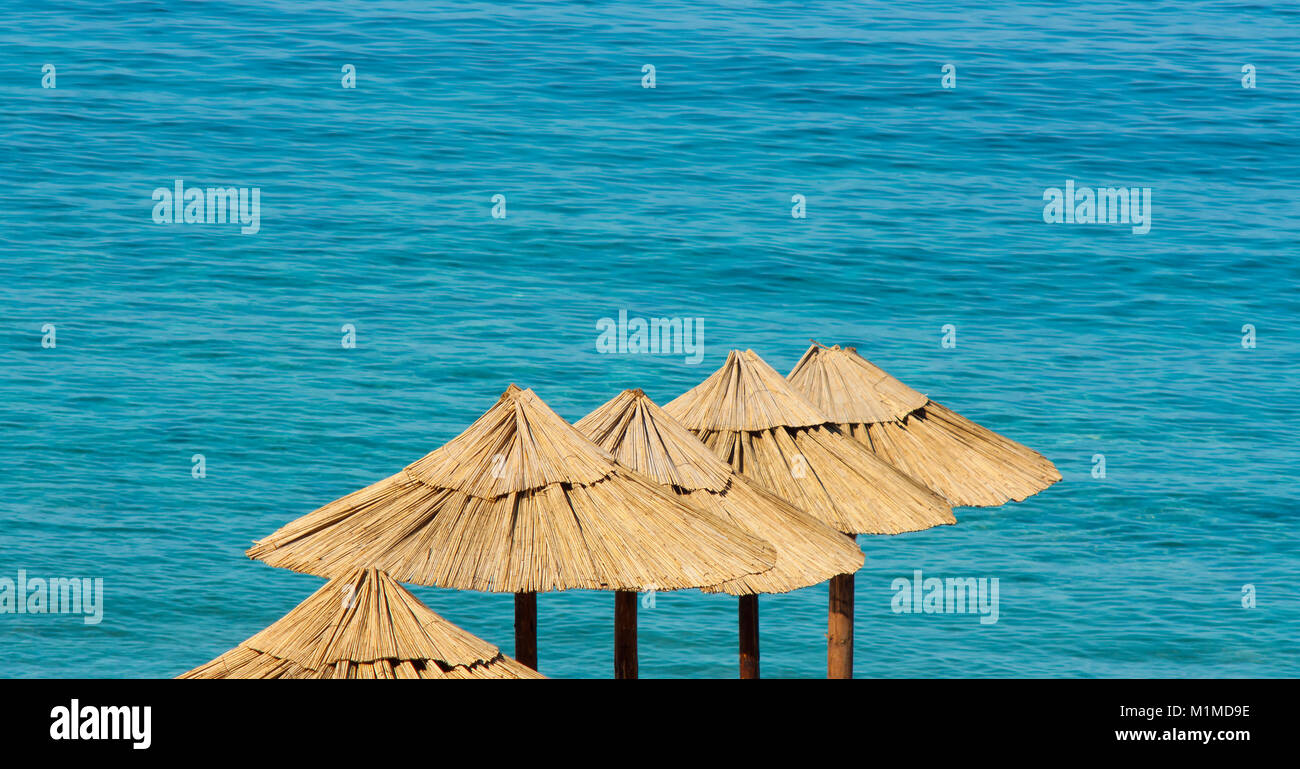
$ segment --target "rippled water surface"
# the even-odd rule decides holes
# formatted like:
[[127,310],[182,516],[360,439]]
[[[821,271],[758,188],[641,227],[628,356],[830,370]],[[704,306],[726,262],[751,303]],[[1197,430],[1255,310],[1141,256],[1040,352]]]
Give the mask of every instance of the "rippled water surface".
[[[752,347],[785,373],[811,338],[849,344],[929,396],[1048,455],[1066,480],[1019,505],[957,511],[959,525],[899,537],[860,537],[868,562],[857,578],[858,676],[1300,676],[1296,500],[1300,210],[1294,182],[1300,170],[1300,15],[1292,5],[1164,2],[909,4],[881,3],[26,3],[0,2],[0,195],[0,576],[94,576],[105,580],[105,620],[90,628],[71,616],[0,615],[0,676],[172,676],[221,653],[282,615],[321,582],[245,559],[250,542],[326,502],[389,474],[459,433],[512,381],[532,388],[571,421],[631,385],[664,403],[712,372],[732,347]],[[664,595],[641,613],[641,674],[655,678],[734,675],[735,600],[691,591]],[[540,598],[541,669],[554,676],[607,676],[612,669],[612,595],[570,592]],[[826,585],[762,599],[764,675],[823,676]],[[260,233],[241,235],[237,226],[155,224],[151,193],[176,181],[261,189]],[[999,622],[983,626],[971,615],[895,615],[890,582],[917,569],[929,576],[999,578]],[[1152,188],[1152,229],[1043,223],[1043,191],[1065,184]],[[619,314],[702,318],[705,357],[597,354],[596,322]],[[457,623],[511,651],[511,597],[416,588],[419,597]],[[791,218],[792,195],[806,196],[807,219]],[[957,88],[941,88],[941,67],[956,65]],[[191,478],[192,455],[206,456],[207,478]],[[342,65],[355,65],[356,89],[341,88]],[[56,88],[41,88],[42,65],[55,65]],[[1255,66],[1258,87],[1242,88],[1242,65]],[[956,326],[957,347],[940,346],[943,325]],[[356,349],[341,345],[343,324],[356,326]],[[642,65],[655,65],[656,88],[642,88]],[[506,219],[490,215],[495,194],[507,198]],[[1255,586],[1257,606],[1242,608],[1243,585]],[[1093,478],[1094,454],[1105,454],[1106,478]],[[46,324],[56,327],[57,348],[41,346]],[[1257,347],[1242,347],[1244,325],[1255,326]]]

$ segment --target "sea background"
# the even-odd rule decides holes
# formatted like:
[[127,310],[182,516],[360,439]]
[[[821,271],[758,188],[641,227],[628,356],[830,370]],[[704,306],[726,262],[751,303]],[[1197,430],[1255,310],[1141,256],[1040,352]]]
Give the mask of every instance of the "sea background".
[[[856,675],[863,677],[1262,677],[1300,675],[1300,536],[1297,532],[1300,176],[1300,14],[1294,5],[1203,2],[725,3],[29,3],[3,0],[0,16],[0,576],[103,577],[104,622],[88,627],[76,616],[0,615],[0,677],[170,677],[208,660],[278,619],[322,582],[246,559],[243,549],[292,519],[390,474],[460,433],[512,382],[531,388],[570,421],[632,386],[665,403],[715,370],[731,348],[752,348],[786,374],[812,339],[851,345],[916,389],[1050,457],[1065,480],[1021,504],[956,511],[959,524],[896,537],[860,537],[867,560],[857,581]],[[736,675],[736,600],[692,591],[659,594],[639,618],[642,677],[728,677]],[[541,671],[557,677],[608,677],[612,670],[612,594],[580,591],[539,597]],[[763,676],[824,676],[826,585],[761,599]],[[236,225],[155,225],[151,192],[174,183],[261,188],[261,232],[243,236]],[[1152,187],[1152,229],[1043,223],[1043,191],[1074,178],[1079,185]],[[1000,618],[893,613],[891,581],[919,569],[927,576],[1000,578]],[[702,318],[704,357],[598,354],[597,321],[628,315]],[[511,596],[413,588],[436,612],[512,652]],[[807,196],[807,219],[791,218],[794,194]],[[56,89],[41,88],[43,64],[56,65]],[[192,455],[205,455],[207,478],[191,478]],[[945,63],[956,65],[957,88],[940,87]],[[507,218],[491,217],[493,195],[507,196]],[[341,88],[343,64],[356,66],[356,89]],[[1242,88],[1242,65],[1255,65],[1257,88]],[[57,327],[57,348],[42,348],[43,325]],[[356,325],[356,349],[342,347],[343,324]],[[957,347],[941,347],[943,325],[956,326]],[[656,88],[642,88],[642,65],[656,67]],[[1243,325],[1256,327],[1257,347],[1242,347]],[[1244,585],[1255,586],[1257,606],[1242,607]],[[1093,477],[1094,454],[1105,455],[1106,477]]]

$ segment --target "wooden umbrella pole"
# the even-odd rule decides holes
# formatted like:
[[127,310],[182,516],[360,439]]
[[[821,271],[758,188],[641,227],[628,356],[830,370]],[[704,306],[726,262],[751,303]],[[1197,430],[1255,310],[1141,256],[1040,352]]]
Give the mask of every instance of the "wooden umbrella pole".
[[759,668],[759,645],[758,596],[754,594],[738,596],[740,679],[760,679]]
[[515,594],[515,659],[533,669],[537,670],[537,592],[521,592]]
[[615,598],[614,662],[616,679],[638,679],[637,624],[637,610],[638,594],[634,591],[616,591]]
[[831,578],[829,584],[829,599],[827,679],[852,679],[853,659],[853,630],[854,574],[840,574]]

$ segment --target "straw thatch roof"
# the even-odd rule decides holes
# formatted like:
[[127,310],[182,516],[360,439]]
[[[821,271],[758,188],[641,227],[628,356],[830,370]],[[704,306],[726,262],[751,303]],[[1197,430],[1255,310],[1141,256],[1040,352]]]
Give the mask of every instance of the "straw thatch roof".
[[989,506],[1022,500],[1062,479],[1052,463],[1037,452],[989,430],[916,392],[860,356],[854,348],[824,347],[814,342],[789,375],[790,383],[850,435],[886,461],[940,493],[956,505]]
[[846,533],[895,534],[956,522],[945,500],[885,463],[828,424],[830,420],[754,352],[732,350],[723,366],[701,384],[664,406],[664,410],[697,435],[710,450],[739,473],[835,528]]
[[862,551],[844,535],[742,477],[638,389],[627,390],[595,410],[574,425],[598,445],[612,453],[620,464],[635,469],[668,487],[692,505],[716,515],[772,543],[776,548],[776,565],[769,571],[726,582],[705,591],[738,595],[785,592],[823,582],[836,574],[855,572],[863,563]]
[[461,629],[436,614],[385,573],[372,568],[355,570],[344,577],[333,579],[275,623],[215,659],[178,677],[182,678],[544,678],[538,672],[502,654],[497,647]]
[[776,560],[772,545],[728,523],[682,503],[672,493],[641,474],[619,465],[531,392],[511,385],[490,410],[459,436],[393,476],[337,500],[289,524],[249,549],[248,555],[271,565],[329,577],[357,566],[379,566],[399,581],[452,588],[501,592],[539,592],[568,589],[665,590],[705,586],[767,570]]

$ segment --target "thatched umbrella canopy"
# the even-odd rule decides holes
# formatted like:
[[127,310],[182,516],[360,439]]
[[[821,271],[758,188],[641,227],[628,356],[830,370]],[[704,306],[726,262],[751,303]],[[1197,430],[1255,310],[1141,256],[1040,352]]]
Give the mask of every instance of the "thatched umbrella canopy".
[[544,678],[537,671],[502,654],[497,647],[465,631],[436,614],[384,572],[371,568],[358,569],[330,581],[275,623],[215,659],[178,677],[184,678]]
[[[755,481],[802,510],[846,534],[898,534],[956,522],[945,500],[840,433],[830,420],[754,352],[732,350],[723,366],[699,385],[666,405],[663,409],[698,436],[713,453],[746,478]],[[851,676],[853,575],[844,573],[831,579],[831,615],[828,633],[828,674],[833,677]]]
[[403,582],[449,588],[516,593],[516,657],[536,667],[536,592],[574,589],[619,590],[616,602],[616,675],[635,676],[635,593],[648,588],[668,590],[706,586],[770,569],[776,557],[770,544],[683,502],[649,478],[617,464],[611,454],[596,446],[530,391],[511,385],[488,411],[459,436],[393,476],[344,497],[286,525],[248,550],[248,555],[271,565],[329,577],[359,566],[376,566]]
[[1052,463],[1038,452],[1004,437],[925,397],[861,357],[855,348],[825,347],[814,342],[787,377],[793,386],[850,435],[887,462],[945,496],[955,506],[994,506],[1021,500],[1044,489],[1063,478]]
[[759,669],[757,594],[786,592],[825,581],[835,575],[856,571],[864,562],[861,550],[837,531],[738,474],[640,390],[626,390],[574,424],[598,445],[611,452],[621,465],[638,470],[668,488],[695,507],[703,509],[774,544],[777,564],[768,571],[735,579],[704,590],[714,592],[725,592],[740,597],[740,649],[742,678],[758,678]]

